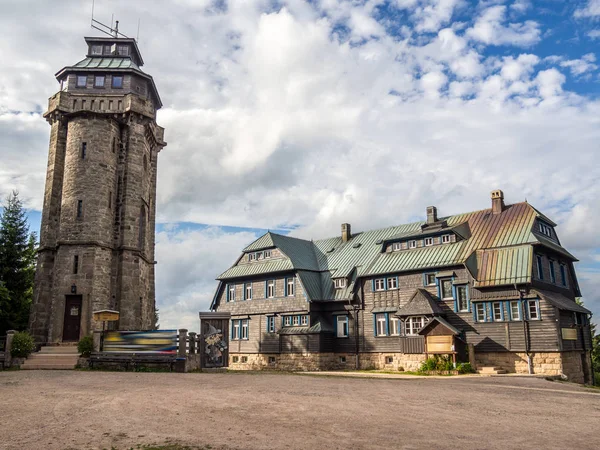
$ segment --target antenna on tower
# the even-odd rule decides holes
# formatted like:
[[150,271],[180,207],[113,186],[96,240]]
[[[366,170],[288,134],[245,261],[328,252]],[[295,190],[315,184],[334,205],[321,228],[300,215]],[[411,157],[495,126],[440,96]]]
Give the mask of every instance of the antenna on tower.
[[[119,37],[124,38],[129,38],[118,30],[119,23],[118,19],[115,23],[114,28],[113,27],[114,13],[111,17],[111,25],[109,26],[99,21],[94,18],[94,6],[95,0],[92,0],[92,8],[91,23],[91,27],[99,31],[112,37],[119,38]],[[139,23],[138,25],[138,34],[139,32]]]

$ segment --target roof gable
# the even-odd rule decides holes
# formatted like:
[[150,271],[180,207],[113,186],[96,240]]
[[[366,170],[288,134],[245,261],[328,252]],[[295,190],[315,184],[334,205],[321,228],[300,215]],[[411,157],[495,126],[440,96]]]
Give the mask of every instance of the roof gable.
[[415,292],[407,304],[399,309],[396,315],[401,316],[426,315],[438,315],[443,314],[443,311],[437,302],[427,290],[420,288],[415,291]]

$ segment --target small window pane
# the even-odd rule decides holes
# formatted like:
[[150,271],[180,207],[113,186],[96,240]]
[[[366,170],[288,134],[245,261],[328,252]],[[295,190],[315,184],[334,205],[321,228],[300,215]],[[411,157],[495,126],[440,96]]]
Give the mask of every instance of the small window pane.
[[99,88],[103,88],[105,85],[105,77],[103,76],[96,76],[95,78],[94,87]]
[[87,76],[83,75],[78,75],[77,77],[76,86],[79,87],[86,87],[87,81]]
[[123,77],[121,76],[113,76],[112,79],[112,87],[115,88],[122,88],[123,86]]
[[430,274],[426,274],[425,278],[426,280],[426,285],[431,286],[435,285],[436,283],[436,279],[435,274],[431,273]]
[[442,282],[442,298],[445,299],[449,299],[453,298],[452,291],[452,280],[450,279],[444,279]]
[[468,304],[467,291],[467,287],[465,286],[458,286],[456,289],[457,293],[458,307],[459,311],[464,312],[469,310]]
[[92,45],[91,48],[91,54],[94,55],[102,55],[103,51],[103,46],[101,45]]
[[496,302],[494,303],[493,304],[493,317],[494,321],[502,321],[503,317],[502,312],[502,307],[500,302]]
[[519,302],[515,301],[510,302],[511,314],[511,319],[514,320],[520,320],[520,311]]
[[485,304],[481,303],[477,303],[476,306],[476,313],[477,321],[480,322],[484,322],[486,321]]

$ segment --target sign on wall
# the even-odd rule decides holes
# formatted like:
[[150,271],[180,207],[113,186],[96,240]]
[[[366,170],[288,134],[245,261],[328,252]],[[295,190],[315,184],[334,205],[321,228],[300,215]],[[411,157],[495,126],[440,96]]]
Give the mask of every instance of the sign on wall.
[[120,352],[143,353],[175,354],[177,351],[177,330],[153,330],[149,331],[107,331],[104,338],[103,349],[104,352]]
[[577,329],[573,328],[563,328],[561,329],[562,333],[562,339],[565,340],[577,340]]

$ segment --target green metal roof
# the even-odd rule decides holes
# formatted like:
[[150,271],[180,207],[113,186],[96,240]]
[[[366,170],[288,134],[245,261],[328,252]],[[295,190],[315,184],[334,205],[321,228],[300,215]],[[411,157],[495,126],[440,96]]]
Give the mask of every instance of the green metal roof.
[[[531,282],[531,271],[532,245],[541,245],[573,259],[572,255],[559,245],[532,232],[536,219],[541,216],[549,221],[527,202],[508,205],[502,213],[495,214],[489,209],[440,218],[440,222],[445,221],[448,227],[443,230],[454,230],[462,239],[451,243],[385,253],[384,242],[403,236],[412,236],[420,233],[425,222],[418,222],[352,234],[350,241],[344,242],[340,236],[311,241],[268,232],[246,247],[243,252],[248,252],[277,247],[285,255],[283,259],[246,264],[240,262],[221,275],[219,279],[250,276],[292,270],[297,272],[309,300],[341,300],[353,297],[356,280],[362,277],[465,265],[476,281],[476,287],[486,287],[526,283]],[[351,275],[346,289],[334,289],[332,278]]]
[[139,66],[136,65],[131,58],[125,57],[88,57],[83,60],[75,64],[73,67],[77,68],[96,69],[131,69],[142,72]]

